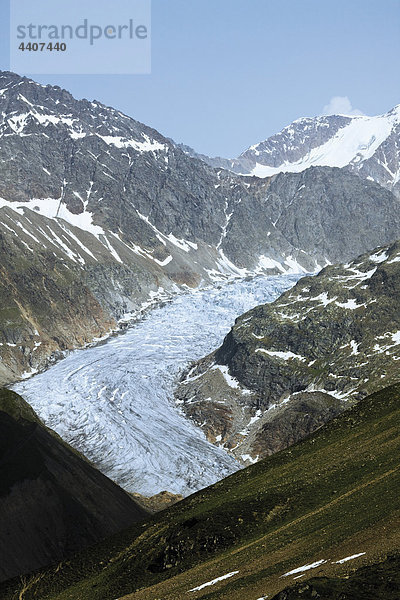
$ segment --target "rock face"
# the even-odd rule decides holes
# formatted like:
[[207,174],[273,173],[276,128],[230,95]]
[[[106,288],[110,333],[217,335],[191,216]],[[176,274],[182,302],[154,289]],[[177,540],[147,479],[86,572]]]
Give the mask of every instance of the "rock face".
[[[210,269],[223,274],[239,273],[234,261],[240,257],[239,267],[257,267],[260,254],[270,251],[282,259],[290,255],[295,259],[301,254],[277,232],[270,241],[265,238],[257,249],[258,254],[227,251],[228,225],[236,221],[242,236],[257,214],[264,228],[273,225],[261,209],[269,181],[254,181],[215,171],[200,161],[191,159],[158,132],[112,109],[95,102],[77,101],[67,92],[51,86],[43,87],[27,79],[6,72],[0,76],[2,120],[0,124],[1,156],[5,163],[1,170],[0,196],[3,200],[2,207],[17,210],[16,202],[24,203],[19,213],[35,213],[49,217],[64,229],[47,233],[57,250],[79,265],[90,265],[91,275],[95,276],[106,260],[111,264],[149,271],[152,280],[197,285],[202,278],[210,279]],[[126,297],[135,296],[138,291],[125,275]],[[307,257],[301,257],[305,266],[313,264]],[[116,271],[115,280],[121,282],[122,274]],[[282,271],[292,266],[283,264]],[[73,233],[79,240],[70,239]],[[115,297],[110,303],[115,307]]]
[[60,561],[73,553],[145,518],[149,513],[120,488],[100,473],[49,429],[45,428],[31,408],[14,392],[2,389],[0,393],[0,476],[0,582]]
[[373,180],[400,195],[400,104],[386,114],[374,117],[335,115],[298,119],[277,134],[249,148],[236,159],[212,158],[199,154],[187,146],[180,146],[188,155],[198,158],[213,166],[230,170],[237,173],[268,177],[281,172],[300,172],[312,166],[321,166],[342,167],[366,179]]
[[[49,356],[59,357],[63,351],[80,346],[104,335],[117,325],[115,320],[102,306],[84,281],[76,266],[53,254],[49,248],[40,245],[33,254],[25,251],[22,238],[4,235],[0,232],[0,385],[16,379],[23,372],[32,373],[45,364]],[[4,227],[7,219],[2,214]]]
[[400,354],[400,241],[365,255],[348,264],[327,267],[315,277],[305,277],[273,303],[259,306],[238,318],[219,350],[194,365],[185,375],[177,391],[177,399],[185,413],[204,429],[210,441],[222,444],[244,460],[252,461],[286,447],[308,434],[351,404],[384,386],[399,380],[398,363]]
[[274,228],[280,232],[294,247],[300,248],[322,265],[328,262],[342,262],[350,260],[375,247],[397,239],[395,232],[400,224],[399,208],[400,204],[398,200],[393,201],[393,194],[383,190],[378,184],[358,178],[344,170],[326,167],[313,167],[301,173],[282,173],[274,177],[266,193],[264,210],[274,224]]
[[[330,261],[347,260],[377,244],[389,243],[400,237],[400,220],[396,196],[376,184],[337,169],[317,167],[303,173],[282,174],[274,178],[241,177],[226,170],[214,169],[200,160],[192,158],[158,132],[98,102],[78,101],[59,87],[45,87],[11,73],[0,73],[0,257],[2,317],[0,321],[1,364],[0,384],[6,384],[26,372],[43,368],[57,353],[77,347],[111,330],[126,313],[134,313],[158,299],[183,288],[256,273],[311,272]],[[317,138],[321,141],[328,135],[321,124]],[[340,132],[343,119],[334,126]]]

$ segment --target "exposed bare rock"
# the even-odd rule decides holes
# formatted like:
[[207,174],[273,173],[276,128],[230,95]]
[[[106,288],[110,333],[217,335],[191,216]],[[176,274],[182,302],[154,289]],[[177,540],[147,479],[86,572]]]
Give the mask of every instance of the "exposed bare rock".
[[151,497],[147,497],[137,493],[131,493],[132,498],[140,505],[144,507],[145,509],[151,513],[159,512],[166,509],[180,501],[183,500],[183,496],[179,494],[174,494],[167,491],[163,491]]

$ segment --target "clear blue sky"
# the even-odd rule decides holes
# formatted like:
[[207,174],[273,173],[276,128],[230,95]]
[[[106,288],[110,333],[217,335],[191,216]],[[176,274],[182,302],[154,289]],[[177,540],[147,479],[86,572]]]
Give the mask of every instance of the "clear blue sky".
[[[269,136],[300,116],[319,115],[333,96],[348,96],[353,107],[367,114],[380,114],[400,103],[400,0],[152,0],[152,73],[148,75],[88,76],[54,75],[31,77],[42,83],[56,84],[66,88],[79,98],[95,99],[115,107],[171,137],[209,155],[235,156],[252,144]],[[0,0],[0,68],[8,70],[8,0]],[[104,0],[99,0],[99,11]]]

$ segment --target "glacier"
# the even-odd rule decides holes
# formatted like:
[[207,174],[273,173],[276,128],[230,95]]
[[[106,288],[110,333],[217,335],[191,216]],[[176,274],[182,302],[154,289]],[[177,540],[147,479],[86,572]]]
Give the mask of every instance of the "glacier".
[[164,304],[153,309],[123,332],[93,347],[75,351],[45,371],[14,385],[13,389],[27,400],[46,424],[91,461],[105,474],[127,490],[152,495],[164,490],[187,495],[207,486],[238,470],[242,466],[224,451],[208,442],[201,430],[185,418],[173,401],[173,391],[180,374],[193,361],[207,354],[220,345],[236,317],[258,304],[275,300],[280,294],[294,285],[301,274],[268,277],[262,276],[225,283],[208,289],[198,289],[178,295]]

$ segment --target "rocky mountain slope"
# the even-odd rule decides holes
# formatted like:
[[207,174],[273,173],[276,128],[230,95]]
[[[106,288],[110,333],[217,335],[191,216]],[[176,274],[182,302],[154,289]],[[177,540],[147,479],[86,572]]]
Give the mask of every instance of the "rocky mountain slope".
[[44,426],[30,407],[20,396],[8,390],[0,389],[0,581],[35,570],[62,560],[73,553],[145,518],[149,513],[120,488],[94,468],[80,455],[74,451],[53,432]]
[[304,173],[284,174],[272,179],[240,177],[226,170],[215,170],[200,160],[191,158],[156,131],[101,103],[75,100],[67,91],[51,86],[43,86],[15,74],[2,72],[0,78],[0,268],[2,275],[0,297],[3,313],[0,330],[1,356],[0,384],[10,382],[25,372],[30,373],[45,366],[48,358],[97,338],[116,327],[116,320],[186,286],[196,286],[234,276],[312,271],[329,262],[347,259],[374,246],[400,238],[400,220],[396,196],[379,186],[337,169],[315,168]]
[[236,159],[212,158],[197,153],[187,146],[179,146],[190,156],[196,157],[213,166],[230,170],[237,173],[267,177],[283,172],[300,172],[312,166],[325,166],[345,168],[364,178],[374,181],[400,195],[400,104],[385,114],[373,117],[334,115],[298,119],[278,133],[265,140],[250,147]]
[[184,376],[177,392],[177,401],[184,413],[202,427],[210,440],[228,449],[244,461],[253,461],[286,447],[304,437],[353,403],[386,385],[399,381],[398,362],[400,358],[400,241],[361,256],[351,263],[326,267],[315,277],[305,277],[273,303],[259,306],[239,317],[219,349],[194,365]]
[[[23,227],[18,214],[16,219],[11,209],[9,218],[5,211],[0,210],[0,310],[0,386],[16,379],[24,372],[27,377],[46,364],[49,357],[59,358],[66,349],[81,346],[103,336],[117,325],[112,315],[103,307],[82,279],[82,274],[70,260],[66,260],[52,252],[51,248],[37,243],[29,251],[25,248],[22,229],[21,236],[10,232]],[[3,235],[1,231],[8,231],[7,227],[11,228],[7,235]]]
[[[26,581],[23,599],[60,600],[74,599],[85,600],[139,600],[201,598],[220,600],[257,600],[269,598],[300,582],[303,589],[316,587],[315,578],[326,578],[345,591],[351,587],[360,594],[340,597],[361,600],[395,600],[392,587],[399,584],[399,571],[393,573],[393,565],[399,565],[399,462],[400,386],[396,385],[374,394],[339,416],[307,439],[183,500],[145,523],[137,525]],[[0,600],[9,600],[18,596],[22,587],[19,579],[1,585]],[[297,598],[296,592],[287,591],[279,598]],[[382,570],[388,577],[382,582]],[[338,596],[321,596],[330,600]],[[368,574],[376,572],[372,581]]]

